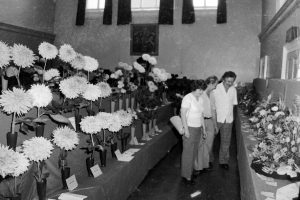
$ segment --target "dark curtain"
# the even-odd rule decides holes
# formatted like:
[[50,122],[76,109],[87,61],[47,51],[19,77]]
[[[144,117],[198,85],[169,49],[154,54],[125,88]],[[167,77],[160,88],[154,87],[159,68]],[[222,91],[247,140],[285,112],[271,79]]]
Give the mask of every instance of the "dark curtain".
[[86,1],[87,0],[78,0],[77,12],[76,21],[76,25],[79,26],[84,25],[85,17]]
[[217,16],[217,24],[227,23],[227,11],[226,0],[220,0],[218,1]]
[[191,24],[195,22],[195,15],[194,11],[193,0],[183,0],[182,15],[182,24]]
[[174,4],[174,0],[160,0],[159,15],[159,24],[168,24],[172,25],[173,24],[173,20]]
[[131,0],[118,0],[118,10],[117,25],[123,25],[128,24],[130,23],[132,19],[131,10]]
[[105,0],[105,6],[103,16],[103,24],[107,25],[111,25],[112,23],[112,0]]

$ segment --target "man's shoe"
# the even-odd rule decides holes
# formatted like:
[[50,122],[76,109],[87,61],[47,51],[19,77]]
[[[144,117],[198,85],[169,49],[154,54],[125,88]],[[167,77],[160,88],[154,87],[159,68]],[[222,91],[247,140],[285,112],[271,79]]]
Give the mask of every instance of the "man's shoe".
[[193,179],[189,180],[183,177],[182,178],[182,182],[186,185],[195,185],[195,181]]
[[229,165],[227,164],[220,164],[221,168],[228,170],[229,169]]

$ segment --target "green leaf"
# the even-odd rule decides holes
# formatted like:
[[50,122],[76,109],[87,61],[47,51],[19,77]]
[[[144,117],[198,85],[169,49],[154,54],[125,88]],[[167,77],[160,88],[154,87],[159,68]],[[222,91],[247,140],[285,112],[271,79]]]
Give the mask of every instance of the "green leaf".
[[48,120],[49,119],[39,117],[39,118],[34,119],[33,122],[38,123],[43,123],[43,124],[47,122]]
[[29,129],[27,125],[23,123],[21,123],[20,129],[20,133],[21,132],[26,135],[28,135],[30,133]]
[[53,115],[54,114],[49,114],[49,115],[51,118],[53,120],[60,123],[69,124],[71,123],[68,118],[67,118],[64,116],[59,114]]

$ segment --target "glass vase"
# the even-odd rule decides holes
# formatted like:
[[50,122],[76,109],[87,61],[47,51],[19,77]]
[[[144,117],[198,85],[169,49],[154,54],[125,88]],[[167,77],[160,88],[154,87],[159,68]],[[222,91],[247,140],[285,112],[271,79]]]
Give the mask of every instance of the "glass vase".
[[115,152],[117,149],[117,143],[113,143],[109,146],[111,147],[111,152],[112,158],[116,158]]
[[119,103],[118,107],[119,105],[119,110],[122,110],[123,108],[123,98],[121,96],[119,99]]
[[70,177],[70,167],[63,167],[61,170],[61,176],[63,188],[61,189],[65,189],[69,188],[67,186],[66,179]]
[[107,151],[104,147],[104,149],[100,149],[99,154],[100,155],[100,159],[101,167],[105,167],[106,165],[106,159]]
[[81,131],[80,124],[82,117],[79,112],[79,109],[75,109],[75,121],[76,131],[80,131],[79,132]]
[[93,175],[90,168],[94,166],[94,158],[88,157],[87,159],[86,157],[86,162],[87,172],[89,177],[92,177]]

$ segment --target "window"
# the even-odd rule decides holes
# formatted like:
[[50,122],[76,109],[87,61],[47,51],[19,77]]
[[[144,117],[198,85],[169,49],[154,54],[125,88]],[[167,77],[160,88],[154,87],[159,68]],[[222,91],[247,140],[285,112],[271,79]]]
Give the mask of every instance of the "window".
[[289,43],[286,43],[283,48],[283,54],[282,65],[281,78],[284,79],[289,79],[300,80],[300,67],[299,63],[300,53],[300,39],[298,38]]
[[134,12],[135,9],[136,11],[139,10],[159,10],[160,0],[131,0],[131,8]]
[[105,4],[105,0],[87,0],[86,3],[86,9],[89,10],[100,10],[102,9],[103,11]]
[[195,10],[206,9],[217,9],[218,4],[218,0],[193,0],[193,3]]

